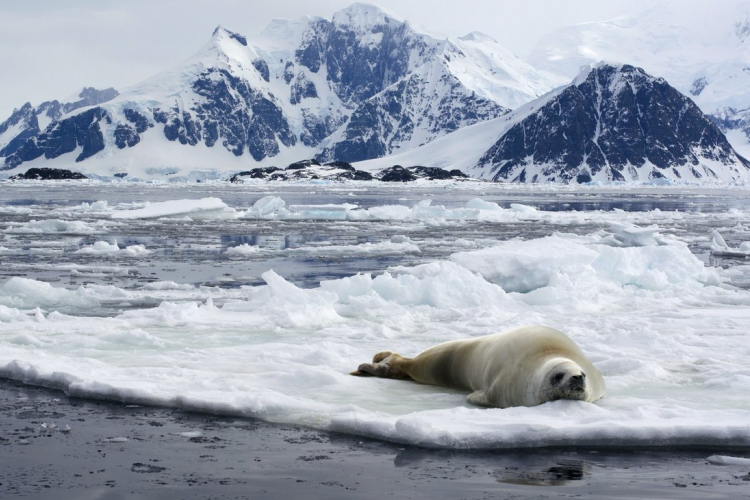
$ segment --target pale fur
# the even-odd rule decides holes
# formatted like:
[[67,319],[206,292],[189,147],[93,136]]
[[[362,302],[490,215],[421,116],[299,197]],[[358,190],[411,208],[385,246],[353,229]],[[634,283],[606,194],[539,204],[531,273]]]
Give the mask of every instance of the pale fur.
[[371,375],[389,378],[412,379],[416,382],[471,391],[467,401],[474,404],[503,408],[515,406],[533,406],[559,399],[572,399],[592,402],[604,396],[605,385],[602,376],[573,341],[560,331],[542,326],[525,326],[513,330],[477,338],[447,342],[430,348],[413,358],[408,358],[389,352],[377,353],[371,363],[362,364],[353,375]]

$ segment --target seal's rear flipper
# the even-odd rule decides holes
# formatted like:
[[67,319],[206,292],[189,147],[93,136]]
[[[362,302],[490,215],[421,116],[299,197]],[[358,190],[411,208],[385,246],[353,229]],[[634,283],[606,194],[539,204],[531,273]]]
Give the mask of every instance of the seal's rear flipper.
[[479,406],[489,407],[493,406],[488,400],[485,391],[480,390],[472,393],[467,397],[467,401],[472,404]]

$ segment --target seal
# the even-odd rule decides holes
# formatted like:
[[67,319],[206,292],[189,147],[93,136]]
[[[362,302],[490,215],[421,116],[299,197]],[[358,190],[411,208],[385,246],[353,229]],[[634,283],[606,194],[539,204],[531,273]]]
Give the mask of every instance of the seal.
[[472,339],[451,341],[430,348],[411,359],[388,351],[377,353],[371,363],[362,363],[352,375],[412,380],[419,383],[472,391],[466,400],[474,405],[503,408],[518,406],[534,406],[561,399],[567,399],[593,402],[602,397],[606,388],[603,377],[573,341],[560,331],[542,326],[525,326],[504,332]]

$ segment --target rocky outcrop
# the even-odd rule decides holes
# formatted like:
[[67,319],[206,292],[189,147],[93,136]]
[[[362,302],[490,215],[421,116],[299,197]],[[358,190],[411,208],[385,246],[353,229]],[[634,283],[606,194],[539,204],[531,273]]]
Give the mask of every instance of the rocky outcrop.
[[30,168],[27,172],[10,177],[9,180],[80,180],[89,178],[82,174],[65,169],[45,168]]

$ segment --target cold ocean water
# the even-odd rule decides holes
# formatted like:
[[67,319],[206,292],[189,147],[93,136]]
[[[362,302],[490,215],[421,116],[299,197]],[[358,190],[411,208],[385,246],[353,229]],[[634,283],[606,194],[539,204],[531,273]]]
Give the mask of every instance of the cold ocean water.
[[[61,389],[71,395],[192,410],[235,417],[249,417],[434,448],[481,449],[551,446],[750,446],[750,260],[741,253],[750,239],[750,190],[656,187],[546,187],[444,182],[391,186],[355,183],[165,185],[31,182],[1,184],[0,198],[0,377]],[[541,324],[559,328],[575,340],[606,378],[607,394],[598,403],[559,401],[532,408],[484,409],[466,404],[464,393],[401,381],[351,377],[347,373],[385,348],[409,356],[439,342],[488,334],[526,324]],[[712,231],[720,233],[734,257],[717,247]]]

